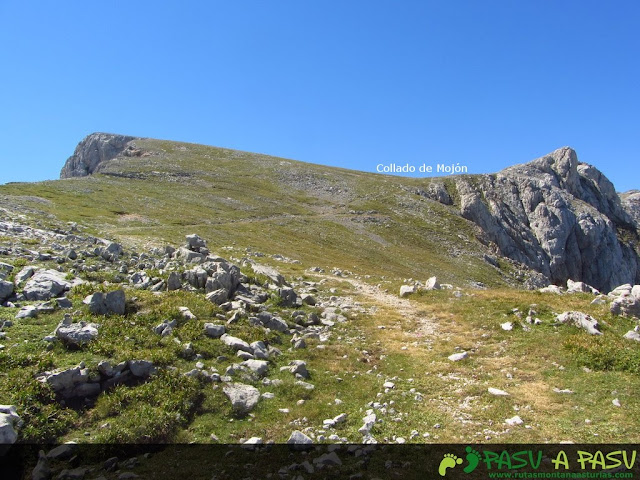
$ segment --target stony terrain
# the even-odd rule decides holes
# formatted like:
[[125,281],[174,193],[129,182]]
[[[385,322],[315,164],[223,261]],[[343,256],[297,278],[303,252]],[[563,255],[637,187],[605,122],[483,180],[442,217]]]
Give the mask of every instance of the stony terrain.
[[[574,152],[564,148],[540,160],[490,176],[423,181],[319,170],[282,160],[273,172],[274,184],[257,183],[237,164],[242,152],[196,150],[208,160],[198,163],[194,146],[98,135],[84,141],[62,171],[70,180],[0,188],[5,201],[0,212],[0,404],[0,443],[235,443],[262,449],[279,442],[297,445],[456,442],[637,442],[640,380],[640,285],[636,285],[635,222],[606,179],[576,161]],[[143,472],[148,456],[110,458],[107,463],[65,464],[73,445],[61,451],[45,449],[31,466],[45,478],[119,478],[127,472]],[[316,452],[286,471],[324,471],[367,454],[358,450]],[[269,172],[274,160],[258,155],[253,166]],[[183,153],[194,161],[190,168],[179,168]],[[493,187],[511,190],[513,196],[495,196]],[[607,262],[587,262],[588,255],[606,256]],[[101,194],[119,187],[117,200]],[[227,182],[232,173],[242,188]],[[184,198],[181,210],[171,202]],[[92,148],[103,160],[93,162]]]

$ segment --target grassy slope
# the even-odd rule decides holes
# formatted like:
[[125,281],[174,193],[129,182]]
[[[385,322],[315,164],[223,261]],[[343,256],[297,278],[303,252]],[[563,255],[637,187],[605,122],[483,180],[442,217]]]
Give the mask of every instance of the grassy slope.
[[[180,358],[171,342],[152,336],[150,328],[180,305],[187,305],[205,322],[217,313],[197,293],[179,292],[161,298],[139,291],[139,316],[108,319],[101,341],[80,352],[65,352],[61,347],[45,353],[36,342],[55,328],[61,312],[17,323],[10,332],[16,347],[0,356],[12,382],[0,382],[2,402],[41,406],[22,415],[32,421],[24,434],[33,438],[122,441],[208,441],[211,432],[227,443],[254,436],[284,442],[293,428],[321,427],[322,420],[346,411],[350,419],[334,432],[356,442],[362,437],[356,432],[369,402],[394,402],[397,415],[410,414],[397,422],[390,413],[373,433],[379,440],[419,433],[413,441],[586,441],[603,442],[638,441],[640,402],[634,393],[640,386],[639,347],[620,338],[636,322],[609,316],[606,307],[590,306],[589,296],[558,297],[505,288],[505,275],[484,262],[474,227],[441,205],[410,193],[411,187],[424,187],[428,180],[396,178],[341,170],[202,146],[145,140],[138,145],[157,153],[111,166],[114,172],[149,175],[144,180],[103,175],[69,180],[1,186],[0,191],[8,205],[22,205],[45,224],[56,222],[47,215],[88,226],[93,233],[141,245],[178,244],[192,231],[206,238],[213,250],[232,245],[234,257],[241,257],[247,248],[300,260],[301,264],[277,264],[285,274],[312,279],[304,270],[311,266],[336,267],[365,275],[368,283],[381,283],[393,293],[405,277],[422,279],[435,274],[443,281],[463,286],[473,279],[495,287],[489,291],[466,290],[460,299],[448,291],[427,293],[410,297],[416,315],[407,315],[364,296],[348,282],[334,279],[323,285],[319,295],[329,295],[330,286],[375,309],[338,326],[324,350],[287,351],[272,367],[272,378],[283,378],[284,386],[260,389],[276,393],[274,400],[261,402],[254,416],[230,421],[230,410],[220,390],[168,375],[142,386],[101,396],[93,409],[83,414],[51,403],[48,392],[33,385],[32,374],[38,371],[106,358],[146,357],[187,370],[193,366]],[[582,310],[606,321],[604,337],[596,339],[574,328],[553,326],[553,313],[570,309]],[[293,387],[291,376],[277,369],[295,357],[308,361],[317,389],[310,393]],[[213,341],[198,339],[199,325],[181,325],[175,334],[183,341],[194,339],[205,356],[205,364],[223,370],[214,357],[227,352]],[[534,303],[544,326],[504,332],[499,324],[513,319],[512,308],[525,311]],[[457,347],[472,352],[469,359],[455,364],[446,359]],[[505,426],[504,420],[518,413],[530,428]],[[253,340],[254,330],[239,324],[230,332]],[[511,397],[493,397],[486,392],[489,385],[509,391]],[[426,335],[420,325],[422,318],[436,325],[436,333]],[[385,393],[382,383],[392,377],[398,387]],[[76,291],[72,298],[78,310],[85,291]],[[14,310],[3,308],[0,318],[13,318]],[[553,387],[575,391],[566,396],[553,392]],[[416,402],[411,387],[424,396]],[[618,397],[623,407],[610,403]],[[126,327],[129,342],[121,337]],[[375,211],[360,215],[350,211]]]
[[[398,178],[321,166],[218,148],[141,139],[137,145],[155,153],[150,157],[137,157],[111,164],[106,173],[145,174],[145,179],[126,178],[104,175],[32,184],[11,184],[0,187],[0,194],[14,196],[12,202],[54,215],[62,221],[73,221],[90,226],[95,233],[144,244],[180,243],[187,232],[195,232],[208,239],[213,249],[229,245],[254,248],[269,254],[279,253],[306,263],[327,267],[337,266],[373,275],[388,275],[423,279],[434,274],[449,282],[465,282],[470,279],[496,285],[504,284],[500,274],[481,259],[482,246],[476,240],[474,227],[444,206],[409,192],[430,180]],[[353,214],[352,211],[376,211],[372,214]]]

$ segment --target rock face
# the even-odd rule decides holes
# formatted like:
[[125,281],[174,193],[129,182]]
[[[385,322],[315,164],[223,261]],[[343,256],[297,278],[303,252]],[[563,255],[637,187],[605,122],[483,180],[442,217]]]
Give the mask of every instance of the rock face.
[[67,178],[87,176],[99,170],[101,164],[116,157],[126,149],[129,142],[135,139],[135,137],[103,133],[93,133],[84,138],[78,145],[73,154],[66,162],[60,173],[60,178],[63,179]]
[[[569,279],[584,282],[602,291],[608,291],[623,283],[640,283],[640,257],[628,239],[636,242],[639,237],[636,223],[624,207],[611,182],[596,168],[578,161],[575,151],[565,147],[529,163],[508,168],[496,174],[455,177],[455,185],[447,184],[450,196],[457,199],[462,216],[476,223],[483,231],[486,238],[503,255],[521,263],[544,275],[554,284],[563,284]],[[437,201],[442,195],[431,197]]]
[[627,192],[620,194],[622,205],[629,215],[633,218],[637,225],[640,225],[640,191],[636,190],[632,190]]

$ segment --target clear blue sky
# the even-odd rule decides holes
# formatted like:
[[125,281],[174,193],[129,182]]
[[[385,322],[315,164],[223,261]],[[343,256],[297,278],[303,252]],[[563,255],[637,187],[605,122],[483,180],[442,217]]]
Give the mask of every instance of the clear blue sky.
[[471,173],[486,173],[530,160],[567,144],[576,149],[580,160],[598,166],[621,191],[640,187],[640,1],[524,0],[308,1],[304,0],[163,2],[159,1],[51,1],[0,0],[0,182],[54,179],[78,142],[88,133],[100,131],[192,142],[258,152],[316,163],[373,171],[377,163],[463,163]]

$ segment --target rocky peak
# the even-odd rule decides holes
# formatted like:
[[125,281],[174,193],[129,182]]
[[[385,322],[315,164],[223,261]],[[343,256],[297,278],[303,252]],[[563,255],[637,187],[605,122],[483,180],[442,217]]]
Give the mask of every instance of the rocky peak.
[[129,143],[137,138],[135,137],[105,133],[93,133],[84,138],[78,145],[75,150],[73,155],[67,160],[60,174],[60,179],[75,177],[87,176],[99,170],[101,164],[116,157],[130,147]]
[[575,151],[569,147],[562,147],[549,154],[525,164],[512,166],[500,172],[504,175],[513,176],[522,176],[542,181],[547,185],[565,189],[571,192],[575,191],[579,188],[578,159]]
[[567,146],[525,164],[513,166],[492,175],[466,176],[456,177],[455,187],[461,215],[477,224],[498,253],[524,264],[542,274],[553,283],[563,284],[568,280],[583,281],[603,291],[607,291],[623,283],[640,283],[640,259],[637,245],[640,238],[637,225],[629,212],[633,196],[629,196],[625,209],[611,182],[595,167],[579,162],[575,151]]
[[513,166],[503,170],[500,174],[510,177],[523,177],[544,187],[550,188],[554,187],[565,191],[574,197],[592,206],[612,220],[623,225],[628,225],[633,223],[632,219],[622,206],[621,200],[612,184],[605,175],[593,166],[579,161],[576,152],[569,147],[562,147],[549,154],[525,164]]

